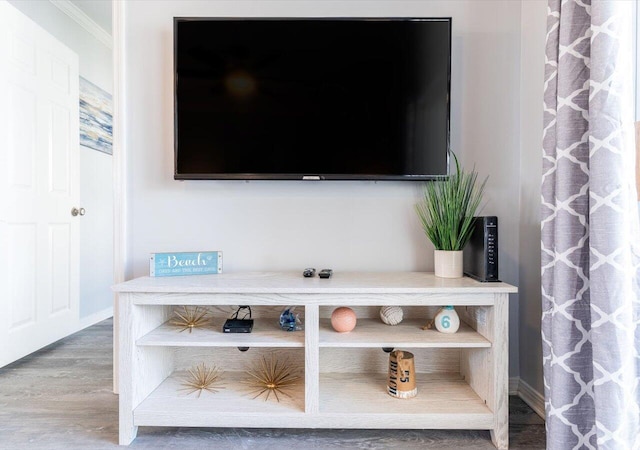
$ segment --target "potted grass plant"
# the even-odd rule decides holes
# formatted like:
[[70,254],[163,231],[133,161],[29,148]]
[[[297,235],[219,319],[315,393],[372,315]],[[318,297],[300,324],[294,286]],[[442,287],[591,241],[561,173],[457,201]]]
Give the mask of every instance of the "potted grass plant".
[[463,277],[463,261],[462,250],[469,240],[472,233],[476,215],[479,210],[487,178],[482,183],[478,183],[478,175],[475,169],[470,172],[465,172],[461,166],[455,154],[451,152],[455,162],[456,171],[445,179],[428,182],[425,186],[422,199],[416,206],[416,210],[421,222],[425,234],[435,247],[434,260],[435,276],[449,278]]

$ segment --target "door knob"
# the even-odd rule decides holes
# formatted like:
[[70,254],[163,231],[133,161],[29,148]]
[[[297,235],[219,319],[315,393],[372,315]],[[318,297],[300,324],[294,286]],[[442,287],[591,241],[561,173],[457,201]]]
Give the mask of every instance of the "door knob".
[[84,216],[86,211],[85,210],[84,208],[78,208],[74,207],[71,211],[71,215],[75,217],[76,216],[81,215],[79,216]]

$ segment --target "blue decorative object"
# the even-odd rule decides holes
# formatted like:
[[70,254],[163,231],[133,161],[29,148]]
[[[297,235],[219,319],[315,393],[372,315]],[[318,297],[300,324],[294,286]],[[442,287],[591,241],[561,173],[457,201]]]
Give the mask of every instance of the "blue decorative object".
[[300,321],[299,315],[294,312],[296,306],[290,307],[289,306],[284,309],[280,316],[279,323],[281,329],[285,331],[300,331],[303,329],[301,319]]

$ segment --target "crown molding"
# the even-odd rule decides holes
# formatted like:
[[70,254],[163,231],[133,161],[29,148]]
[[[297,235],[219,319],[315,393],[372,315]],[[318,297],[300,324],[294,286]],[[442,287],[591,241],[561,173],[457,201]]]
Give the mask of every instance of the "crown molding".
[[103,44],[110,49],[113,49],[113,40],[111,34],[106,31],[79,8],[69,0],[49,0],[50,2],[82,27]]

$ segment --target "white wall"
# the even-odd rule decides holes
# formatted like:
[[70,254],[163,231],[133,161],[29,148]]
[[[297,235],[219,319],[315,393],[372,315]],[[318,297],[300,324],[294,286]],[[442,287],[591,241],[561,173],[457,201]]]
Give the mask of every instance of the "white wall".
[[[125,8],[125,108],[128,193],[128,277],[148,275],[148,257],[150,252],[182,250],[223,250],[226,271],[268,270],[299,270],[309,266],[345,271],[429,271],[433,269],[432,246],[423,235],[413,209],[422,186],[411,182],[358,182],[206,181],[177,182],[173,180],[172,17],[177,16],[376,16],[453,17],[451,146],[469,168],[475,163],[481,175],[489,175],[486,214],[500,217],[500,275],[503,280],[517,285],[519,276],[520,70],[520,37],[521,3],[516,1],[443,0],[439,1],[223,1],[127,1]],[[518,298],[513,295],[510,311],[510,376],[518,376]]]
[[543,97],[547,1],[523,1],[522,8],[521,102],[521,138],[520,193],[521,204],[520,213],[520,313],[519,322],[520,344],[520,378],[538,393],[543,395],[541,332],[541,265],[540,194],[542,167]]
[[[112,156],[81,146],[80,151],[80,178],[81,206],[88,212],[80,221],[80,319],[96,314],[104,316],[104,311],[112,308],[113,296],[109,288],[113,283],[113,203]],[[9,2],[72,50],[79,55],[79,69],[80,75],[108,92],[112,92],[113,78],[112,51],[50,2],[41,0],[9,0]]]

